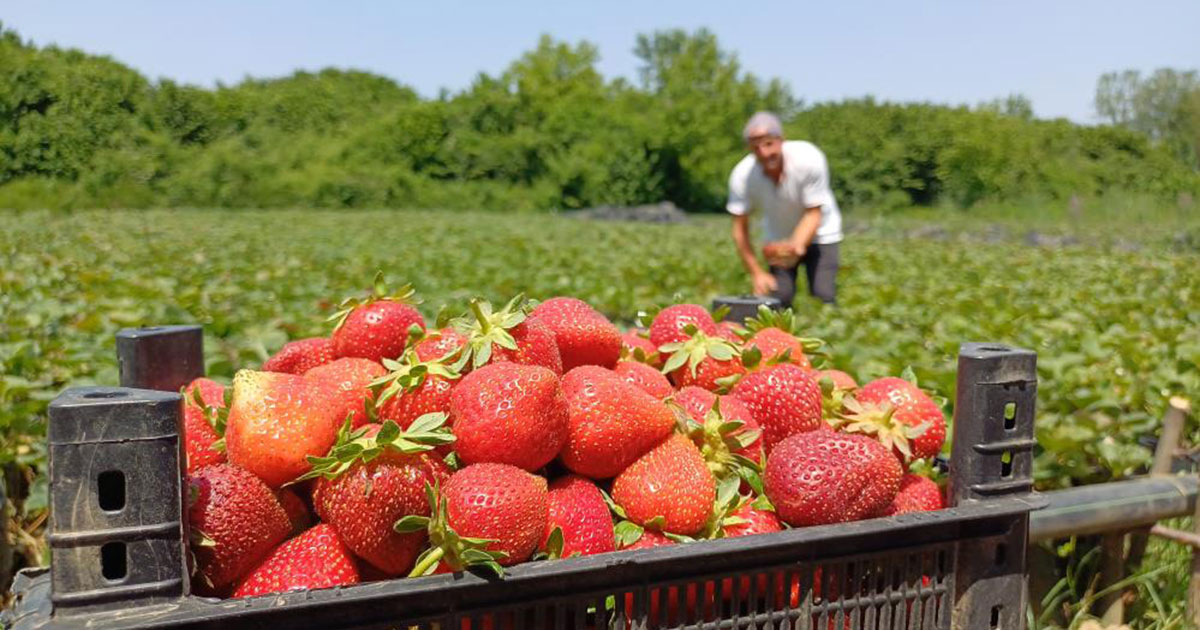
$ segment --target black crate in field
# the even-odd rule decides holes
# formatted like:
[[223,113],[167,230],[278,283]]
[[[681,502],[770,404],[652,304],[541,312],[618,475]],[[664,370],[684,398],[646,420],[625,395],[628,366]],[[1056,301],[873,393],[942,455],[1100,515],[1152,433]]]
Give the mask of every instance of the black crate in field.
[[[1,621],[16,630],[90,628],[101,630],[211,628],[467,629],[624,628],[986,629],[1022,629],[1025,609],[1025,551],[1030,511],[1040,506],[1030,483],[1037,359],[1033,352],[996,345],[964,344],[959,355],[949,509],[759,535],[518,565],[497,580],[468,573],[376,582],[346,587],[223,601],[189,596],[180,469],[181,400],[178,394],[121,388],[70,390],[53,403],[51,415],[52,568],[22,572],[14,585],[15,600]],[[150,359],[161,365],[194,365],[200,354],[199,328],[169,328],[132,338],[152,339],[161,350]],[[143,375],[122,384],[147,387],[158,376],[135,365],[123,366],[123,373]],[[170,379],[197,377],[195,368],[178,368]],[[127,345],[123,357],[148,356]]]

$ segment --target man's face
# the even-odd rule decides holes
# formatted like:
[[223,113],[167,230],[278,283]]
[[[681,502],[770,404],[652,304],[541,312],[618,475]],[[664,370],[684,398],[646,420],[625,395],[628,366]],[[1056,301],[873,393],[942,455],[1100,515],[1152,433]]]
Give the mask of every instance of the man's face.
[[764,133],[752,133],[749,139],[749,147],[762,167],[767,170],[776,171],[782,167],[782,138]]

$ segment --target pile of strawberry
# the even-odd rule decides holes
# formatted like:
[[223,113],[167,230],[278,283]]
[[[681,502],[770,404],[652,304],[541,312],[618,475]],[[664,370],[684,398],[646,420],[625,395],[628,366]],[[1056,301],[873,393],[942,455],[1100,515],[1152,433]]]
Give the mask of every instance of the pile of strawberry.
[[331,337],[291,341],[257,370],[240,370],[229,387],[201,378],[184,388],[189,517],[195,591],[208,596],[238,597],[479,568],[495,571],[526,561],[643,548],[942,508],[942,494],[934,480],[908,472],[938,453],[946,436],[942,410],[926,393],[901,378],[882,378],[859,387],[845,372],[812,368],[820,342],[795,335],[793,314],[763,311],[744,327],[717,321],[704,307],[679,303],[653,314],[648,330],[622,331],[584,301],[560,296],[535,305],[518,296],[499,310],[479,300],[457,318],[442,314],[431,328],[411,304],[411,288],[389,295],[379,282],[370,298],[344,302]]

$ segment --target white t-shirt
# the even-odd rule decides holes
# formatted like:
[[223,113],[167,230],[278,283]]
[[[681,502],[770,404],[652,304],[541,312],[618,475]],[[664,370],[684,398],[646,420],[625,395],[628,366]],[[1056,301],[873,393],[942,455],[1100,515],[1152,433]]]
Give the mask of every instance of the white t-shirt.
[[839,243],[843,238],[841,215],[830,186],[829,170],[825,156],[815,145],[806,141],[785,141],[782,148],[783,158],[783,173],[778,185],[766,176],[753,154],[748,155],[736,165],[730,175],[727,211],[731,214],[740,216],[758,210],[763,214],[764,236],[767,242],[788,240],[807,208],[821,206],[821,221],[812,241],[817,244]]

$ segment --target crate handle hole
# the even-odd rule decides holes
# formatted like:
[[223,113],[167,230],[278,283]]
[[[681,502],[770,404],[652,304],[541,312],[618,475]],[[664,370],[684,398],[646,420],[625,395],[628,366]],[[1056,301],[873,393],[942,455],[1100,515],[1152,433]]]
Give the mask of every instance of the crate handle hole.
[[1013,456],[1011,451],[1007,451],[1002,454],[1001,461],[1001,478],[1009,478],[1012,476],[1013,468]]
[[1002,605],[997,605],[992,607],[991,612],[991,623],[990,627],[994,629],[1000,628],[1000,620],[1001,614],[1003,607]]
[[1007,544],[1001,543],[996,545],[994,558],[995,566],[1000,567],[1005,565],[1007,553]]
[[979,349],[985,352],[1005,352],[1009,351],[1009,348],[1001,346],[984,346]]
[[112,512],[121,510],[125,507],[126,499],[126,480],[123,471],[117,470],[108,470],[100,473],[97,479],[97,497],[102,510]]
[[112,390],[114,391],[104,391],[90,392],[83,395],[83,398],[88,399],[111,399],[124,397],[128,396],[128,392]]
[[1010,402],[1005,404],[1004,411],[1004,429],[1010,431],[1016,428],[1016,402]]
[[104,578],[110,581],[118,581],[124,579],[127,575],[127,550],[125,542],[111,542],[101,546],[101,564],[102,574]]

